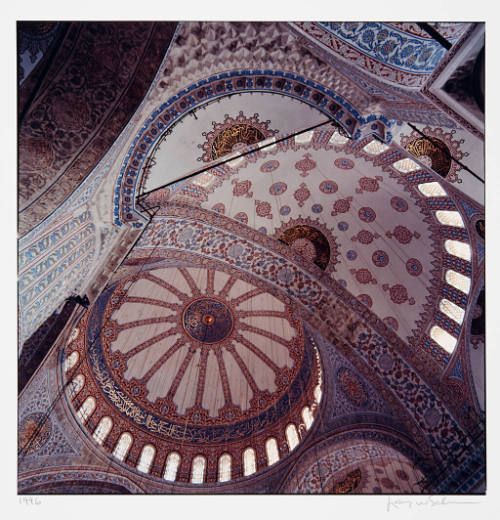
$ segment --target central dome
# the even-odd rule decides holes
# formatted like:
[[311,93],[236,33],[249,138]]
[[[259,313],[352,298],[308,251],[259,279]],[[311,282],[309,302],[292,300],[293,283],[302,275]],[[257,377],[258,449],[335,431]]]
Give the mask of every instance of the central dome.
[[95,347],[95,361],[101,358],[104,364],[94,363],[98,383],[107,390],[112,380],[114,391],[107,396],[122,413],[131,406],[140,411],[131,418],[143,427],[143,417],[160,432],[171,432],[173,425],[196,439],[200,434],[198,427],[209,428],[203,437],[214,440],[229,434],[219,428],[225,425],[232,425],[231,436],[242,439],[253,429],[247,423],[258,418],[259,424],[271,426],[296,403],[298,407],[305,386],[315,378],[314,356],[304,348],[304,336],[301,322],[291,309],[275,295],[235,275],[207,268],[169,267],[152,269],[135,276],[125,278],[102,296],[91,317],[97,323],[108,317]]
[[[247,476],[263,468],[263,461],[255,455],[265,447],[269,464],[275,463],[283,452],[282,443],[285,436],[292,451],[311,424],[320,399],[321,371],[317,351],[306,343],[301,319],[282,294],[266,283],[235,270],[173,265],[169,262],[155,262],[151,268],[134,267],[102,293],[82,320],[82,330],[86,331],[77,353],[88,360],[81,368],[73,383],[79,404],[91,407],[92,415],[85,424],[94,433],[98,426],[93,418],[99,418],[108,429],[113,454],[122,460],[120,441],[131,447],[130,462],[140,455],[133,450],[145,450],[166,462],[166,454],[172,454],[191,466],[202,456],[206,459],[232,456],[232,476]],[[186,481],[187,474],[180,471],[175,479]],[[208,473],[207,480],[213,481],[214,476]]]

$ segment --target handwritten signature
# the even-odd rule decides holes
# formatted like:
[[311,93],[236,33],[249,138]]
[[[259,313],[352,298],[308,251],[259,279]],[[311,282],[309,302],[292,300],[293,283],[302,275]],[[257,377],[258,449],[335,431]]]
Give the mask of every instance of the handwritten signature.
[[431,507],[453,505],[460,505],[465,504],[470,505],[480,503],[473,501],[453,501],[445,496],[430,496],[423,498],[394,498],[388,495],[387,512],[394,510],[411,509],[414,507]]

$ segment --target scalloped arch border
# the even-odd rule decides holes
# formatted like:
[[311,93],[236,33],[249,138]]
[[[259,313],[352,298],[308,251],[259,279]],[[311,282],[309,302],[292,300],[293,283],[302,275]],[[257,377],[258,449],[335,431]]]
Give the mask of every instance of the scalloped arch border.
[[[144,226],[145,218],[135,207],[135,196],[143,166],[149,153],[161,136],[189,111],[204,104],[209,100],[220,98],[237,92],[263,92],[286,95],[304,102],[316,108],[342,125],[356,140],[363,136],[373,133],[383,140],[390,142],[393,135],[386,129],[394,126],[394,121],[387,119],[384,115],[363,117],[357,109],[341,96],[330,89],[298,74],[276,70],[266,70],[255,69],[224,72],[201,80],[178,92],[159,107],[149,116],[129,147],[117,179],[114,192],[113,209],[114,224],[120,226],[125,223],[137,228]],[[363,125],[370,125],[361,131]]]

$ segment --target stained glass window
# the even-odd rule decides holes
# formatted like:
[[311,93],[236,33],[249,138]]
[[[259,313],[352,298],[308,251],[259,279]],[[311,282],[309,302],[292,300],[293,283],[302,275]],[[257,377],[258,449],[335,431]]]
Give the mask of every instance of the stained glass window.
[[204,483],[204,477],[206,462],[205,458],[200,455],[194,458],[192,464],[191,483]]
[[289,424],[286,428],[285,433],[290,451],[292,451],[299,443],[299,438],[297,430],[294,424]]
[[171,452],[167,458],[164,476],[164,479],[170,481],[175,481],[177,473],[181,458],[179,454],[175,452]]
[[78,352],[77,351],[73,351],[65,360],[64,367],[64,371],[65,373],[72,369],[76,364],[78,362],[79,356]]
[[440,210],[436,212],[436,216],[438,220],[441,224],[450,226],[459,227],[464,227],[464,223],[461,216],[459,212],[455,211]]
[[228,454],[224,454],[219,458],[218,473],[218,482],[225,482],[231,480],[231,456]]
[[100,421],[98,425],[93,434],[93,438],[98,444],[102,445],[105,439],[109,433],[112,427],[112,421],[110,417],[104,416]]
[[152,445],[148,444],[143,447],[137,467],[138,470],[144,473],[148,473],[152,464],[155,454],[155,449]]
[[457,342],[456,338],[451,335],[440,327],[436,325],[431,328],[430,333],[430,337],[437,343],[445,350],[450,353],[452,353],[455,347]]
[[269,438],[266,442],[265,446],[268,463],[268,465],[271,465],[279,461],[279,454],[278,447],[276,439],[272,438]]
[[469,277],[456,272],[452,270],[447,270],[446,275],[446,279],[447,283],[468,295],[470,290],[470,286],[471,282]]
[[371,141],[371,142],[364,146],[363,150],[367,153],[373,155],[378,155],[384,152],[389,149],[389,146],[386,144],[375,139]]
[[131,435],[128,433],[123,433],[120,438],[114,449],[113,453],[114,457],[121,461],[124,460],[129,450],[133,440]]
[[446,196],[447,194],[441,185],[437,182],[431,182],[427,183],[423,183],[418,186],[418,190],[419,189],[421,193],[427,197],[433,197]]
[[471,261],[471,249],[469,244],[463,242],[452,240],[446,240],[444,245],[447,252],[453,255],[463,259],[467,261]]
[[416,162],[409,158],[404,158],[393,163],[392,166],[400,172],[403,173],[407,173],[421,169],[420,168],[420,167]]
[[244,450],[243,456],[244,476],[250,475],[256,472],[256,463],[255,452],[253,448],[250,447]]
[[85,379],[83,375],[79,373],[73,380],[69,385],[69,390],[70,398],[73,398],[80,392],[84,385]]
[[86,422],[95,409],[96,405],[96,400],[92,397],[88,397],[81,406],[77,413],[77,415],[81,422],[84,423]]
[[334,145],[332,144],[340,145],[345,144],[349,139],[338,132],[336,131],[331,137],[329,141],[329,144]]
[[307,406],[302,409],[302,417],[304,421],[307,430],[308,429],[310,428],[313,422],[313,416],[311,411],[309,407]]
[[465,311],[461,308],[452,302],[446,299],[442,299],[440,302],[440,310],[449,317],[459,324],[463,323],[464,314],[465,316]]

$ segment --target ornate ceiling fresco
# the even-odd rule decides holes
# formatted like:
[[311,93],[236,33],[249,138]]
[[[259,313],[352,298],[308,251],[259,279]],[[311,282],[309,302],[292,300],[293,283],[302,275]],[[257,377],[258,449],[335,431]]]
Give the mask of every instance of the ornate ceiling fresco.
[[[374,308],[379,316],[405,340],[412,338],[414,329],[420,330],[426,310],[439,294],[442,277],[440,270],[443,232],[427,206],[426,199],[419,190],[412,188],[412,175],[407,179],[396,170],[379,165],[376,143],[352,147],[346,139],[331,130],[318,130],[277,145],[275,150],[258,152],[221,172],[210,171],[185,184],[181,184],[169,193],[170,200],[179,200],[224,214],[288,245],[299,254],[316,265],[345,287],[369,308]],[[394,161],[401,158],[393,155]]]
[[70,25],[40,85],[28,96],[21,95],[21,99],[26,99],[26,105],[21,107],[19,129],[19,231],[24,234],[45,218],[63,202],[92,170],[122,130],[144,96],[169,44],[175,27],[175,23],[151,24],[124,23],[118,24],[75,24]]
[[189,112],[158,139],[154,147],[154,153],[150,155],[146,167],[146,174],[142,178],[141,188],[145,193],[185,176],[189,172],[194,171],[232,152],[236,152],[241,148],[284,133],[291,133],[296,130],[298,121],[302,127],[309,127],[327,120],[328,116],[321,110],[284,93],[245,92],[241,94],[229,95],[207,103]]
[[[480,142],[421,96],[420,89],[447,52],[414,23],[145,23],[58,23],[59,50],[49,41],[26,79],[20,118],[20,227],[19,276],[20,339],[30,339],[21,359],[29,357],[39,335],[45,335],[65,298],[75,292],[89,297],[88,305],[78,306],[19,398],[19,491],[25,493],[293,493],[362,494],[478,491],[484,478],[484,210],[479,188],[464,173],[482,161]],[[432,25],[452,43],[467,35],[469,23]],[[429,139],[425,140],[404,121],[416,122]],[[40,89],[31,91],[36,77],[43,78]]]
[[[349,22],[340,23],[332,22],[298,22],[296,26],[345,60],[352,63],[383,80],[402,86],[416,88],[422,86],[428,76],[432,72],[446,52],[445,48],[417,25],[409,23]],[[469,24],[440,24],[439,29],[443,37],[455,42]]]

